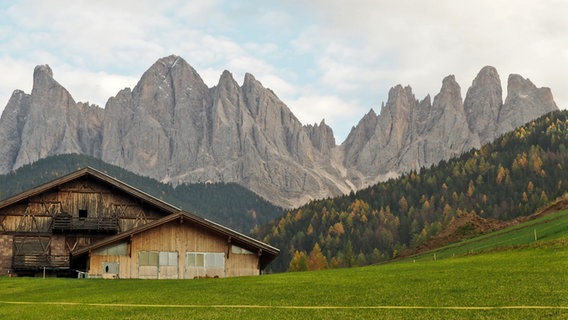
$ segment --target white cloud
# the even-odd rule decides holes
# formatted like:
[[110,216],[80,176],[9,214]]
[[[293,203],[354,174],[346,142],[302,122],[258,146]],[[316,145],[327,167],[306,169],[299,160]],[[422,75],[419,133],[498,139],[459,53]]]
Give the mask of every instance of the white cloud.
[[[568,29],[568,21],[561,12],[568,12],[568,3],[530,0],[518,1],[513,5],[508,1],[439,1],[434,5],[430,2],[412,1],[377,2],[373,1],[353,1],[348,4],[342,1],[305,1],[298,4],[316,12],[317,21],[294,42],[304,52],[321,52],[322,69],[337,69],[346,73],[365,74],[358,71],[371,69],[380,76],[373,78],[363,76],[361,81],[356,81],[353,86],[366,87],[365,82],[371,80],[389,87],[398,83],[411,85],[417,92],[435,94],[444,75],[456,74],[463,88],[467,89],[476,73],[485,65],[495,65],[505,79],[509,72],[520,72],[528,66],[539,65],[539,70],[558,70],[554,65],[565,59],[566,45],[561,33]],[[340,89],[346,84],[341,84],[342,77],[330,78],[329,73],[321,80]],[[356,52],[349,55],[337,54],[336,50],[322,48],[347,48]],[[538,82],[539,86],[552,85],[546,82]]]
[[34,65],[29,63],[8,57],[0,57],[0,64],[3,76],[0,79],[0,113],[6,105],[13,91],[17,89],[23,90],[28,93],[31,92],[33,79],[32,78]]
[[559,106],[568,108],[568,91],[563,90],[568,76],[563,70],[568,69],[568,44],[566,40],[568,1],[518,0],[513,3],[505,0],[456,1],[432,1],[409,0],[394,1],[356,0],[348,2],[337,0],[290,1],[285,3],[259,1],[241,2],[218,0],[162,0],[158,3],[151,0],[50,1],[24,0],[12,4],[0,14],[0,67],[6,76],[0,77],[0,103],[5,103],[15,88],[31,91],[33,67],[38,64],[50,64],[56,78],[78,100],[101,104],[125,86],[133,87],[144,71],[159,58],[172,54],[180,55],[194,67],[209,86],[216,85],[223,69],[231,71],[240,84],[247,71],[276,93],[304,123],[320,122],[324,117],[339,137],[344,136],[372,106],[378,111],[381,102],[385,100],[389,88],[397,84],[410,85],[418,99],[439,91],[443,77],[454,73],[464,95],[478,71],[485,65],[494,65],[500,73],[504,88],[508,73],[517,73],[529,78],[538,86],[550,86]]
[[99,72],[95,73],[65,65],[52,68],[54,74],[54,78],[65,88],[70,92],[76,102],[80,101],[85,102],[89,102],[104,108],[108,98],[116,95],[121,89],[127,88],[133,88],[140,78],[134,77],[123,76]]
[[347,136],[351,127],[344,126],[344,123],[349,123],[356,124],[368,110],[357,101],[347,101],[343,100],[337,96],[331,95],[321,95],[314,94],[310,95],[303,95],[299,98],[295,100],[290,100],[288,106],[300,121],[304,124],[318,124],[323,120],[334,130],[334,134],[336,138],[336,143],[340,144]]

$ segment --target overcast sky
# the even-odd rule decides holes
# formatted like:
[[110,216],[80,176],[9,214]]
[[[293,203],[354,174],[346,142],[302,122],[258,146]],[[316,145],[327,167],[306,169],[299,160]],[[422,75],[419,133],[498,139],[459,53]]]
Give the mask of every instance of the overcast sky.
[[272,89],[304,124],[319,123],[323,118],[333,129],[338,143],[343,141],[351,128],[372,108],[378,113],[390,88],[398,84],[410,85],[418,99],[437,94],[444,76],[454,73],[464,96],[474,77],[483,66],[492,65],[498,69],[505,92],[507,76],[516,72],[539,86],[550,87],[559,107],[568,108],[568,0],[508,0],[442,1],[410,0],[384,1],[290,0],[286,1],[184,0],[117,0],[77,1],[0,1],[0,109],[4,108],[14,88],[31,92],[33,69],[38,64],[50,64],[56,80],[69,90],[76,101],[88,101],[103,107],[109,97],[126,87],[134,87],[143,73],[159,58],[173,54],[179,55],[195,68],[210,87],[216,84],[223,70],[229,70],[241,85],[246,72],[253,74],[264,86]]

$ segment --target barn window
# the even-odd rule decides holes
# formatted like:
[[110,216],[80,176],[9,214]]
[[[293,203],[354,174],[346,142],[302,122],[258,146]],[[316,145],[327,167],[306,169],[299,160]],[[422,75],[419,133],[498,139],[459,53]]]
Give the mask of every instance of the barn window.
[[186,262],[188,267],[204,267],[204,253],[187,253]]
[[143,251],[139,251],[139,265],[138,270],[139,278],[146,279],[178,279],[178,252]]
[[191,252],[186,254],[186,263],[188,267],[216,268],[224,268],[225,262],[225,257],[224,253],[199,253]]
[[102,255],[106,256],[113,255],[124,256],[128,255],[128,243],[124,242],[116,244],[112,245],[111,245],[95,250],[93,253],[97,255]]
[[139,251],[139,266],[177,266],[178,254],[177,252],[169,252],[147,251]]
[[225,261],[224,254],[225,253],[209,253],[205,254],[205,267],[208,268],[224,268]]
[[186,252],[186,278],[207,277],[225,277],[225,253],[193,252]]
[[162,266],[177,266],[178,255],[177,252],[159,252],[159,265]]
[[140,252],[139,253],[139,266],[158,266],[159,253],[158,252],[150,251],[142,251]]
[[231,253],[238,254],[252,254],[254,253],[250,251],[235,245],[232,245],[231,248]]
[[87,218],[88,216],[88,210],[84,209],[79,209],[79,218]]

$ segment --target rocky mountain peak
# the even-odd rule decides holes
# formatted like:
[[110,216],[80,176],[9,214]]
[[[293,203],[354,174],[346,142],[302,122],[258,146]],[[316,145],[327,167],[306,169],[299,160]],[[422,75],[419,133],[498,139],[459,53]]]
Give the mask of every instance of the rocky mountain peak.
[[456,87],[457,88],[459,92],[461,89],[458,83],[456,82],[455,77],[454,75],[447,75],[442,81],[442,87],[440,91],[442,92],[449,91],[455,91]]
[[484,67],[473,81],[462,102],[460,87],[452,74],[444,78],[439,94],[418,101],[409,86],[396,85],[392,88],[379,114],[372,109],[363,117],[340,146],[336,145],[332,129],[324,122],[304,126],[277,95],[248,73],[244,77],[243,86],[239,85],[228,70],[222,73],[216,86],[209,89],[196,71],[181,57],[172,55],[158,60],[146,71],[133,89],[125,88],[109,99],[104,109],[74,101],[71,95],[54,78],[50,66],[37,66],[34,70],[34,84],[31,94],[15,90],[0,118],[0,172],[4,173],[47,156],[65,153],[87,154],[137,173],[175,184],[187,182],[237,182],[274,203],[287,207],[295,207],[310,200],[342,194],[454,156],[493,139],[505,130],[522,124],[556,108],[550,89],[537,87],[528,80],[516,75],[509,76],[507,98],[503,104],[499,76],[494,67]]
[[400,84],[390,89],[388,96],[388,99],[381,111],[380,117],[378,120],[378,126],[383,135],[385,144],[394,144],[397,148],[402,146],[412,133],[411,128],[413,124],[418,102],[415,97],[410,86],[402,87]]
[[231,72],[227,70],[224,70],[221,75],[219,82],[219,85],[226,83],[232,83],[230,84],[236,83],[233,76]]
[[[343,145],[348,146],[352,145],[356,141],[362,142],[364,141],[368,141],[373,135],[379,118],[372,107],[369,112],[363,116],[363,117],[356,126],[352,128]],[[384,108],[384,105],[381,107]]]
[[495,83],[496,81],[500,83],[499,79],[499,75],[495,67],[491,66],[484,66],[478,73],[476,77],[473,81],[472,87],[476,87],[483,86],[487,83]]
[[487,66],[481,69],[481,70],[473,81],[471,86],[468,90],[464,102],[464,108],[470,131],[479,136],[482,144],[492,141],[497,131],[497,124],[495,120],[498,119],[499,111],[502,105],[502,89],[500,79],[496,69],[490,66]]
[[500,111],[498,121],[499,125],[498,134],[502,134],[511,130],[533,119],[535,114],[542,114],[559,109],[553,99],[552,93],[550,89],[545,87],[541,88],[537,88],[530,80],[516,74],[511,74],[508,79],[507,92],[507,97]]
[[47,65],[39,65],[34,68],[33,79],[32,94],[39,98],[48,95],[52,94],[55,92],[63,91],[65,96],[70,96],[69,94],[58,82],[54,80],[53,75],[52,69]]
[[533,95],[537,96],[540,103],[541,103],[549,109],[556,109],[557,107],[554,101],[551,89],[547,87],[538,88],[529,80],[531,79],[526,79],[521,76],[517,74],[510,74],[508,80],[508,84],[507,88],[508,94],[507,98],[519,97],[522,98],[528,98]]
[[243,85],[244,88],[248,87],[257,86],[262,86],[262,85],[253,75],[249,73],[245,73]]
[[311,141],[314,147],[318,150],[324,155],[329,156],[333,148],[335,148],[336,144],[332,128],[327,125],[323,119],[318,126],[318,124],[310,125],[306,126]]
[[39,65],[34,68],[34,72],[33,76],[34,80],[40,80],[43,78],[48,78],[52,79],[53,78],[53,74],[52,70],[49,65],[45,64],[47,65]]
[[83,103],[76,103],[68,91],[55,80],[51,68],[47,65],[41,65],[34,68],[32,94],[13,106],[20,107],[17,124],[18,137],[14,136],[20,144],[17,152],[12,152],[12,167],[17,168],[23,165],[33,162],[51,155],[70,153],[88,154],[96,156],[100,155],[102,109]]
[[443,79],[441,88],[440,93],[433,100],[437,102],[433,104],[437,106],[443,106],[443,110],[447,107],[453,108],[456,112],[460,113],[464,112],[461,94],[461,89],[459,85],[456,81],[454,75],[449,75]]
[[[153,67],[160,71],[160,72],[163,77],[172,76],[170,77],[182,76],[186,78],[186,80],[198,82],[203,82],[202,78],[198,73],[189,63],[179,56],[172,55],[161,59],[156,62]],[[148,71],[152,72],[152,66]]]
[[14,164],[18,155],[19,154],[22,142],[22,132],[28,116],[31,105],[31,96],[20,90],[15,90],[12,94],[0,118],[0,141],[3,141],[0,144],[0,172],[9,172],[14,168]]

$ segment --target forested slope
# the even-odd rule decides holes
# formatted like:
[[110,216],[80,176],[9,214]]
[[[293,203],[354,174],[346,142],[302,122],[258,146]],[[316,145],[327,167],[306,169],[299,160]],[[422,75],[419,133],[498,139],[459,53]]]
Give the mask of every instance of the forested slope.
[[[498,138],[494,143],[484,145],[480,150],[472,150],[458,158],[390,180],[342,197],[314,201],[300,208],[289,212],[273,223],[256,230],[257,237],[281,249],[281,254],[271,266],[276,271],[285,271],[296,252],[294,267],[300,266],[307,267],[307,261],[317,266],[322,265],[321,261],[315,264],[314,259],[324,260],[330,267],[364,265],[392,258],[402,249],[420,244],[438,233],[461,213],[474,213],[484,218],[510,219],[531,214],[538,208],[566,192],[568,185],[568,111],[558,111],[546,115]],[[320,247],[323,256],[318,254]]]

